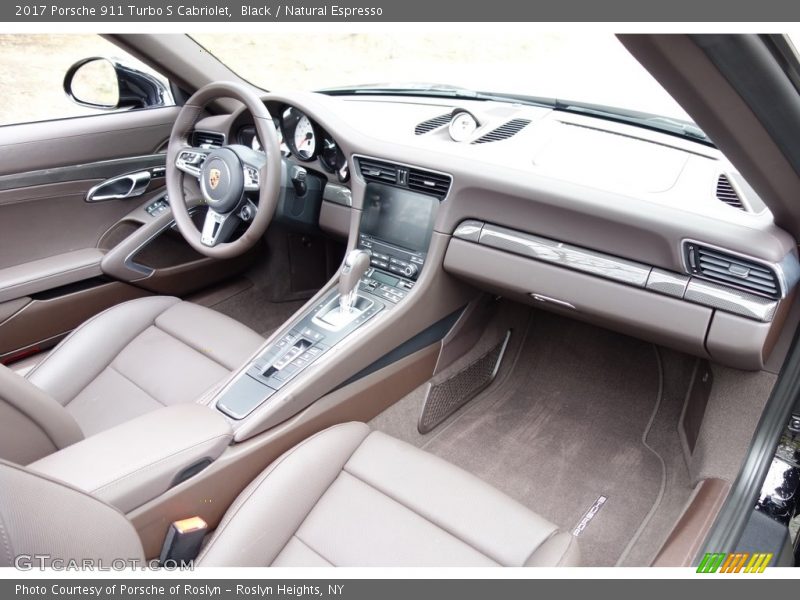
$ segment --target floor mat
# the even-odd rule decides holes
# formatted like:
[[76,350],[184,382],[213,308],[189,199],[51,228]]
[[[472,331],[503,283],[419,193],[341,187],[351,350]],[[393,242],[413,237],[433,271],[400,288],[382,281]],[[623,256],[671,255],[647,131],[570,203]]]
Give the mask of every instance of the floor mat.
[[433,434],[422,447],[480,477],[570,532],[601,495],[608,499],[579,537],[583,565],[610,566],[615,564],[661,498],[666,474],[662,457],[642,441],[660,410],[662,381],[656,349],[650,344],[572,320],[537,313],[518,351],[513,368],[504,367],[505,375],[457,418]]
[[251,287],[219,303],[213,305],[212,308],[246,325],[263,336],[267,337],[286,322],[295,312],[305,304],[305,300],[275,303],[266,301],[264,292],[256,287]]

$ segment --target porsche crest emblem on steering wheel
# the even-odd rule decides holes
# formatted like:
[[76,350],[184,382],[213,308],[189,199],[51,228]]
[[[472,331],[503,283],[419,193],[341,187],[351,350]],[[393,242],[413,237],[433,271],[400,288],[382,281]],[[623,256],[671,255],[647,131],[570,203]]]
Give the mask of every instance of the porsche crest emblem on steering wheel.
[[221,173],[219,169],[213,168],[209,170],[209,179],[208,179],[210,187],[212,190],[216,189],[219,184],[220,180]]

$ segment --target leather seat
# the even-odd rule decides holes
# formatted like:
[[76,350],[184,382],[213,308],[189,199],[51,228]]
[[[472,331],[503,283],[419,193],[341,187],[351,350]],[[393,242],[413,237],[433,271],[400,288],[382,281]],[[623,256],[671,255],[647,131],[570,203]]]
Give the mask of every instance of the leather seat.
[[[471,475],[423,451],[378,432],[371,432],[364,423],[350,423],[329,428],[296,446],[273,463],[240,494],[206,544],[196,563],[200,566],[542,566],[578,565],[578,553],[575,538]],[[19,554],[47,554],[67,561],[89,556],[106,561],[121,558],[142,558],[142,550],[133,527],[114,509],[94,498],[19,467],[0,464],[0,537],[8,540],[8,552],[0,552],[0,567]]]
[[265,339],[243,325],[217,312],[173,297],[155,296],[126,302],[104,311],[76,329],[26,376],[30,385],[8,369],[0,369],[0,418],[7,417],[0,422],[0,457],[26,464],[48,453],[165,405],[199,401],[213,387],[242,365]]

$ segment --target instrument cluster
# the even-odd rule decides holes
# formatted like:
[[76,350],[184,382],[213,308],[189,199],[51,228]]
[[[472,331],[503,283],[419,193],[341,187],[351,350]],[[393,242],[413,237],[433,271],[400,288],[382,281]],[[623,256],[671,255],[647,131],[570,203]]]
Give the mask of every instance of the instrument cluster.
[[[318,161],[320,166],[329,173],[337,175],[339,181],[344,182],[348,181],[350,176],[348,162],[343,152],[331,135],[326,132],[322,127],[298,109],[286,106],[281,112],[279,116],[274,119],[276,128],[281,146],[281,152],[284,157],[292,157],[302,162],[309,162]],[[246,125],[240,128],[237,136],[239,143],[251,147],[255,150],[262,151],[262,147],[253,125]]]

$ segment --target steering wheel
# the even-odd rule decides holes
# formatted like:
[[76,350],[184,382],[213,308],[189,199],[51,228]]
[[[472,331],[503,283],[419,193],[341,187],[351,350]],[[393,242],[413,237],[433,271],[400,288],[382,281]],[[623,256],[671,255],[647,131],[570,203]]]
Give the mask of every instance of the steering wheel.
[[[264,234],[274,214],[280,191],[282,165],[278,139],[274,123],[263,102],[252,88],[234,82],[217,82],[206,85],[190,97],[179,113],[172,130],[168,146],[166,166],[166,183],[170,206],[179,231],[191,246],[200,253],[213,258],[229,258],[242,254],[254,245]],[[217,148],[192,147],[190,137],[195,125],[208,102],[221,97],[233,98],[243,103],[252,115],[258,137],[266,153],[258,152],[244,145],[230,144]],[[203,201],[209,207],[200,233],[191,218],[183,183],[186,175],[198,179]],[[249,226],[239,238],[233,241],[228,241],[241,222],[249,222]],[[252,198],[257,192],[257,204]]]

